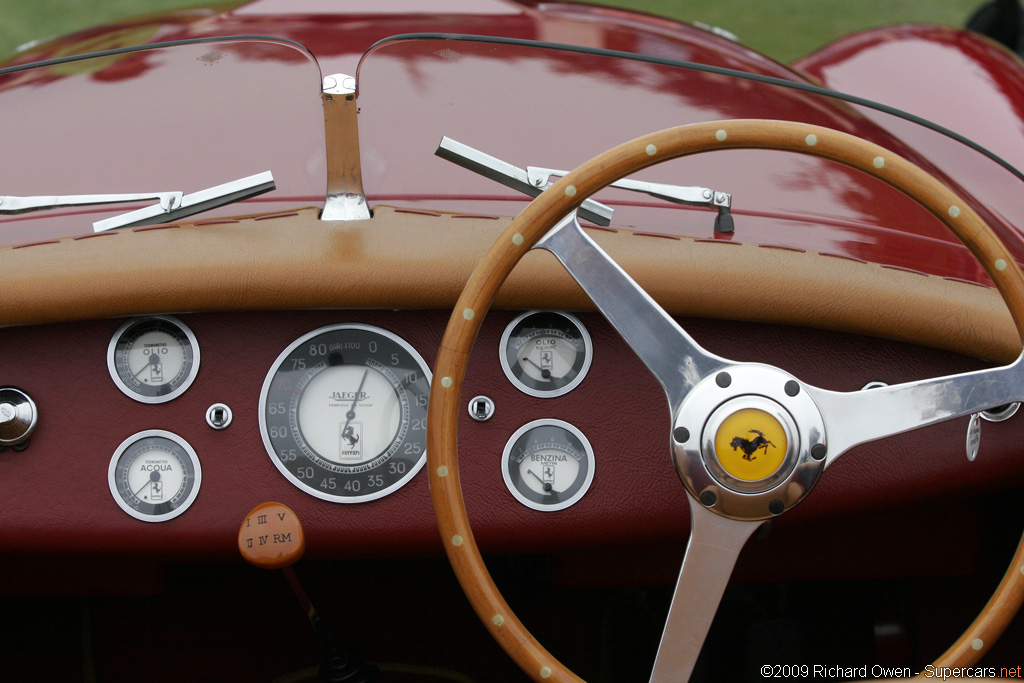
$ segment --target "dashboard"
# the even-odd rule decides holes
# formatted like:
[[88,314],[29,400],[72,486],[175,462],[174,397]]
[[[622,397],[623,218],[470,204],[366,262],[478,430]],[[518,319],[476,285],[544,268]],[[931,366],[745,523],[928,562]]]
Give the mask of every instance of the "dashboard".
[[[426,383],[448,315],[442,311],[322,310],[149,316],[0,329],[0,350],[10,362],[3,381],[29,394],[38,408],[38,424],[25,449],[0,452],[0,487],[7,509],[17,511],[3,538],[7,551],[226,558],[233,557],[239,524],[256,504],[274,499],[296,510],[306,529],[310,556],[436,555],[439,546],[420,449]],[[489,314],[470,361],[459,428],[465,497],[482,547],[495,552],[529,552],[677,542],[688,534],[686,502],[665,441],[669,417],[662,389],[608,324],[597,314],[495,310]],[[979,460],[964,474],[965,425],[957,421],[860,449],[831,468],[813,496],[787,516],[787,525],[795,529],[833,516],[915,504],[956,491],[989,489],[1017,476],[1011,467],[1016,420],[987,425]],[[955,354],[891,342],[791,327],[685,319],[681,323],[705,346],[729,358],[770,362],[825,388],[854,391],[873,381],[892,383],[980,367],[980,363]],[[128,378],[184,378],[167,401],[128,394],[116,368],[123,361]],[[124,350],[134,342],[150,350],[177,338],[195,347],[158,369],[152,351]],[[171,515],[138,504],[144,494],[171,496],[178,486],[184,494]],[[289,464],[302,449],[320,454],[325,471],[307,475]],[[316,404],[307,410],[294,390],[284,393],[275,384],[304,388]],[[165,438],[147,470],[145,438]],[[232,415],[226,427],[211,423],[217,405]],[[167,331],[168,320],[189,333],[179,337]],[[373,433],[373,422],[388,422],[385,436]],[[390,464],[405,471],[385,483]],[[353,437],[368,450],[345,449]]]

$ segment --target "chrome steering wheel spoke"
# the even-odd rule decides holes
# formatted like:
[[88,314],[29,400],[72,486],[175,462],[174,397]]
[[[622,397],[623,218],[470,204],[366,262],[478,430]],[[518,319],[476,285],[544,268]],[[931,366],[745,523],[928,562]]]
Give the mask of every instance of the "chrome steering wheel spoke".
[[825,422],[828,444],[826,467],[854,446],[941,422],[1024,400],[1024,355],[1011,364],[996,368],[847,393],[830,391],[810,386],[805,387],[816,403]]
[[574,211],[562,220],[538,241],[534,248],[543,248],[554,254],[589,297],[654,375],[666,392],[672,412],[676,411],[689,391],[704,378],[725,366],[728,361],[705,350],[668,315],[597,243],[584,233]]
[[672,599],[649,683],[672,683],[689,680],[707,634],[727,585],[737,559],[745,543],[762,522],[731,519],[711,512],[687,493],[691,515],[691,532],[680,573]]

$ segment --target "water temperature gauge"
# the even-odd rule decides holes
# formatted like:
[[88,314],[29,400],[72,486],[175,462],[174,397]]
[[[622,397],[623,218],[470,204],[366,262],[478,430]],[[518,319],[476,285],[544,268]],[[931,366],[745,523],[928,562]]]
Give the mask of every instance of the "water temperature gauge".
[[199,460],[191,446],[179,436],[163,430],[147,430],[129,437],[115,450],[108,469],[108,484],[115,501],[129,515],[143,521],[160,522],[174,518],[183,513],[197,497],[202,477]]
[[528,395],[544,398],[556,397],[567,393],[580,384],[590,368],[593,352],[590,335],[579,319],[568,313],[550,311],[532,311],[520,315],[509,324],[502,336],[500,347],[500,361],[505,374],[514,385]]
[[584,435],[575,427],[561,420],[543,419],[528,423],[516,431],[505,446],[502,457],[502,473],[507,488],[517,500],[527,507],[542,511],[555,511],[564,509],[576,503],[588,490],[593,480],[595,465],[593,448]]

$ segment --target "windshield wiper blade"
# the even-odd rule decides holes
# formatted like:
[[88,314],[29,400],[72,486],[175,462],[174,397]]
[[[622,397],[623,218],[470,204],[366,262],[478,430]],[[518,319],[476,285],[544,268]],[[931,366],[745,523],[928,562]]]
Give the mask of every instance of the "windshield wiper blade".
[[18,214],[47,209],[64,207],[140,201],[150,199],[157,199],[164,210],[171,210],[180,204],[183,196],[183,192],[155,192],[151,193],[121,194],[58,195],[54,196],[0,196],[0,213],[7,214]]
[[272,173],[267,171],[186,195],[179,191],[141,193],[33,196],[0,196],[0,214],[18,214],[41,210],[65,207],[132,202],[154,199],[158,200],[156,204],[93,223],[94,233],[124,227],[132,227],[173,221],[274,190],[276,186]]
[[94,232],[102,232],[116,228],[133,227],[174,221],[221,206],[253,197],[275,189],[276,185],[271,171],[260,173],[182,196],[178,193],[180,200],[168,210],[160,203],[93,223]]
[[[734,224],[730,210],[732,199],[731,194],[717,191],[705,187],[672,185],[623,178],[613,182],[608,186],[647,194],[656,198],[682,205],[714,208],[718,210],[714,228],[716,232],[727,233],[734,233]],[[551,177],[564,177],[569,171],[527,166],[527,181],[532,185],[539,188],[546,188],[552,184]]]
[[[551,177],[564,177],[568,171],[529,166],[525,170],[444,136],[434,154],[513,189],[535,197],[552,185]],[[644,193],[654,197],[678,204],[714,208],[718,211],[714,226],[716,232],[731,233],[735,230],[731,210],[732,195],[702,187],[691,187],[641,181],[624,178],[609,184],[613,187]],[[614,209],[588,198],[582,204],[577,213],[581,217],[603,226],[609,226]]]
[[[536,197],[547,188],[534,186],[531,182],[526,171],[520,168],[444,136],[434,154],[440,157],[522,193]],[[612,208],[591,199],[586,199],[577,212],[578,216],[601,226],[609,226],[614,212]]]

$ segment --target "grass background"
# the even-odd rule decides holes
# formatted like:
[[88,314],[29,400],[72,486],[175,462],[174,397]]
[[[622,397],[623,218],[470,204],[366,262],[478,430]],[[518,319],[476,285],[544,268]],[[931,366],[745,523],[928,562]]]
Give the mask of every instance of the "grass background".
[[[737,35],[740,41],[783,62],[789,62],[845,34],[864,28],[902,22],[922,22],[961,26],[982,0],[712,0],[612,0],[601,3],[643,11],[688,22],[701,22],[726,29]],[[0,57],[9,54],[19,45],[28,41],[66,33],[109,21],[170,9],[199,5],[202,0],[0,0]],[[336,0],[340,10],[354,0]]]

